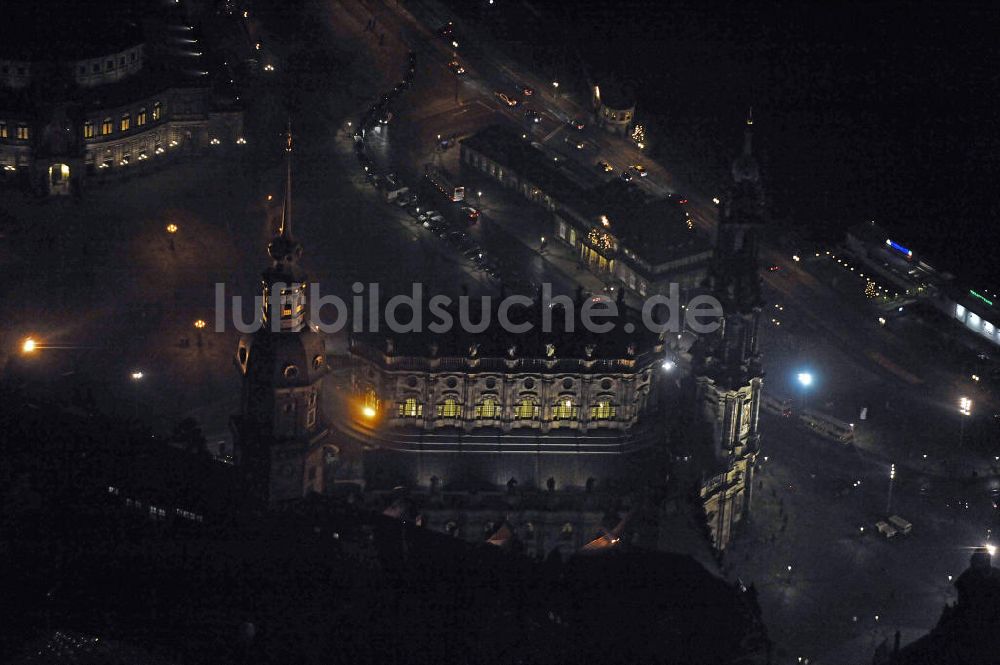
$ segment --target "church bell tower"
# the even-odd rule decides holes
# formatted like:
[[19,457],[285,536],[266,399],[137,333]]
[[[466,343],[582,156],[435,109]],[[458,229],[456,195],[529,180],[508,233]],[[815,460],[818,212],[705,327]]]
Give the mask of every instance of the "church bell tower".
[[243,379],[240,412],[232,418],[237,463],[245,472],[257,496],[269,505],[299,498],[312,491],[320,492],[323,488],[324,447],[329,435],[320,407],[323,381],[328,369],[323,337],[308,325],[306,306],[307,277],[298,264],[303,248],[292,236],[292,134],[287,133],[284,195],[279,229],[267,248],[272,263],[262,273],[261,328],[241,338],[235,360]]
[[698,407],[712,434],[712,447],[718,467],[704,479],[701,493],[714,545],[722,551],[731,543],[735,525],[749,512],[755,459],[759,449],[758,419],[763,377],[758,346],[759,324],[762,306],[758,262],[759,237],[765,222],[765,207],[758,166],[752,152],[752,114],[746,120],[743,153],[734,160],[731,171],[732,181],[721,211],[710,278],[711,292],[721,303],[723,312],[718,330],[702,339],[695,365]]

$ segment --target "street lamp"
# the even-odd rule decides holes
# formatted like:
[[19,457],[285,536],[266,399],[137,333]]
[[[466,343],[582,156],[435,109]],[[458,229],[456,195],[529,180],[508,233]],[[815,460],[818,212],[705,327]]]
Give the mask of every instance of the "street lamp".
[[206,327],[206,323],[203,319],[198,319],[193,324],[197,331],[197,345],[200,349],[203,345],[203,341],[201,331]]
[[23,354],[32,354],[37,350],[38,346],[37,342],[33,338],[29,337],[23,341],[21,348]]
[[134,371],[130,374],[130,378],[134,381],[139,381],[144,378],[144,373],[141,371]]
[[166,227],[166,230],[169,235],[169,247],[171,251],[175,251],[175,246],[173,236],[177,233],[178,229],[177,225],[173,223],[169,223]]
[[886,515],[891,514],[892,494],[893,487],[895,475],[895,465],[894,463],[890,465],[889,484],[887,502]]
[[961,416],[960,421],[960,439],[959,446],[962,447],[964,443],[964,425],[966,417],[971,416],[973,401],[967,397],[961,397],[959,403],[959,411]]
[[805,371],[797,373],[797,379],[801,387],[801,406],[803,410],[805,410],[807,389],[813,384],[813,376],[811,372]]

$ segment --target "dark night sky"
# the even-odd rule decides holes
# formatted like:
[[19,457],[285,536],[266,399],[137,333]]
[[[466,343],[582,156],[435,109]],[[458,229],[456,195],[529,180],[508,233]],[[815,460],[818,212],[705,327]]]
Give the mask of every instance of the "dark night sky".
[[671,3],[627,0],[609,5],[582,3],[568,13],[585,61],[611,64],[639,85],[640,109],[659,112],[678,151],[725,163],[739,147],[740,118],[749,104],[754,106],[756,135],[775,212],[828,237],[840,237],[844,227],[874,218],[892,229],[903,242],[941,268],[948,268],[976,283],[993,282],[991,247],[1000,245],[997,196],[998,121],[994,106],[998,98],[1000,10],[985,3],[809,2],[778,0],[738,3],[686,0]]

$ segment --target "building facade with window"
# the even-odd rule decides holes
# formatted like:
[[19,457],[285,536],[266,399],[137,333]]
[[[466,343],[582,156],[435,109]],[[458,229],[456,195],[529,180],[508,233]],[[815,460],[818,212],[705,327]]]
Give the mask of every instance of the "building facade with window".
[[552,227],[540,229],[542,235],[551,235],[573,247],[581,263],[609,284],[624,286],[639,295],[669,294],[671,284],[678,284],[682,294],[698,289],[706,279],[712,254],[712,243],[696,229],[679,198],[655,198],[620,180],[580,184],[560,168],[557,162],[517,132],[503,126],[491,126],[461,142],[461,161],[466,168],[484,174],[552,213]]
[[592,104],[597,125],[614,134],[625,136],[634,120],[635,108],[635,96],[626,86],[621,86],[607,81],[602,84],[594,84],[591,89],[592,95]]
[[373,464],[365,463],[365,475],[371,486],[503,489],[513,484],[523,489],[580,488],[611,482],[622,471],[622,459],[654,444],[659,431],[657,386],[666,346],[655,333],[624,333],[620,319],[614,331],[602,335],[578,329],[571,335],[546,334],[540,331],[517,335],[498,333],[467,336],[400,335],[398,339],[379,335],[353,335],[350,347],[355,364],[352,381],[357,404],[344,424],[350,434],[360,436],[372,451]]
[[42,194],[67,194],[81,191],[84,182],[118,173],[143,171],[175,154],[190,154],[224,146],[235,146],[242,137],[242,113],[229,87],[216,84],[217,75],[205,60],[195,33],[173,6],[156,8],[137,2],[59,3],[45,0],[11,8],[0,30],[0,176]]

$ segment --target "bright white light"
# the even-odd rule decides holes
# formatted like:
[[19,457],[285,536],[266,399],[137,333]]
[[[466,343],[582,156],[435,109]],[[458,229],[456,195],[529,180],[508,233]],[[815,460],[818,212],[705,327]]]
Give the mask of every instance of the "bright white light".
[[971,410],[973,405],[973,401],[967,397],[961,397],[959,405],[961,414],[967,416],[971,415]]
[[662,367],[664,371],[669,372],[673,370],[676,366],[674,362],[670,360],[666,360],[662,363]]
[[793,261],[798,262],[801,260],[799,256],[797,255],[793,255],[792,257]]
[[996,550],[996,546],[989,543],[985,545],[985,550],[986,548],[987,552],[991,557],[995,555]]
[[141,371],[135,371],[130,374],[131,379],[136,381],[140,380],[144,377],[144,373]]
[[797,375],[798,382],[803,386],[807,387],[811,385],[813,381],[813,375],[808,372],[802,372]]

